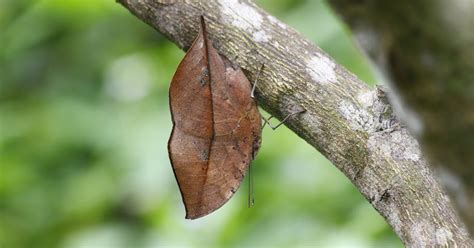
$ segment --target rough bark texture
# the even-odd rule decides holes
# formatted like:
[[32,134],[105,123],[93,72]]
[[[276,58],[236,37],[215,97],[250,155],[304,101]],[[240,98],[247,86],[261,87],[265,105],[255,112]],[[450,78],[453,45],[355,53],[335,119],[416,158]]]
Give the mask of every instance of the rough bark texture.
[[441,176],[469,229],[474,233],[474,52],[474,0],[417,0],[385,1],[363,0],[358,1],[348,0],[330,0],[332,4],[349,24],[362,47],[386,75],[394,89],[399,93],[399,97],[392,99],[399,103],[406,114],[401,117],[420,141],[423,150],[431,164],[438,167]]
[[436,180],[421,152],[416,140],[401,126],[393,115],[384,90],[370,88],[345,69],[337,64],[322,51],[292,29],[248,1],[226,0],[179,1],[137,0],[119,0],[122,4],[138,17],[158,30],[183,49],[187,49],[198,32],[200,15],[204,15],[208,25],[208,33],[218,51],[242,67],[250,79],[254,79],[261,64],[266,64],[259,78],[257,97],[259,104],[270,113],[279,118],[304,108],[306,112],[288,120],[286,125],[323,154],[348,177],[373,206],[388,222],[406,245],[412,247],[425,247],[454,245],[466,247],[472,245],[471,239]]

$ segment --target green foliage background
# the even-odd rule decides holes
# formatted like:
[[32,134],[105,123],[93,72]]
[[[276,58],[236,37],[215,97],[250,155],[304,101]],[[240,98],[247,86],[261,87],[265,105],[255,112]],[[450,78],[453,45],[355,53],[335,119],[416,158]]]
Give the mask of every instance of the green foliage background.
[[[175,69],[184,54],[166,39],[111,0],[40,0],[36,1],[0,0],[0,247],[86,247],[333,247],[400,247],[401,243],[384,221],[341,173],[309,145],[285,128],[264,130],[262,149],[254,162],[256,206],[248,210],[246,203],[248,185],[246,181],[233,199],[215,213],[195,221],[185,220],[181,198],[168,160],[166,143],[172,126],[168,106],[168,86]],[[363,56],[357,52],[346,31],[323,1],[261,0],[258,4],[305,35],[366,82],[375,82]]]

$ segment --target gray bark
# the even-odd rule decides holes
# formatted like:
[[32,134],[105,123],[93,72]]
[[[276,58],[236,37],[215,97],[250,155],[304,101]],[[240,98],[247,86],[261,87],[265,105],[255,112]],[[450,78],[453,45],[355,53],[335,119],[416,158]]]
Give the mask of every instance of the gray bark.
[[139,0],[119,0],[121,4],[142,20],[154,27],[186,51],[198,32],[200,14],[205,16],[210,37],[218,51],[243,68],[249,78],[253,81],[261,64],[265,64],[258,83],[257,98],[260,106],[279,119],[304,108],[306,112],[289,119],[285,125],[317,149],[346,175],[373,206],[387,221],[407,246],[416,247],[457,245],[464,247],[472,245],[472,241],[446,196],[434,177],[415,140],[393,115],[385,93],[381,88],[372,89],[358,79],[294,30],[248,1],[226,0],[177,1]]
[[400,95],[394,99],[401,106],[400,110],[408,114],[401,115],[420,142],[424,152],[431,164],[438,167],[440,174],[469,229],[474,233],[474,66],[474,0],[421,0],[381,1],[365,0],[361,1],[343,0],[330,0],[332,4],[344,18],[352,29],[362,47],[373,60],[384,72],[392,86]]

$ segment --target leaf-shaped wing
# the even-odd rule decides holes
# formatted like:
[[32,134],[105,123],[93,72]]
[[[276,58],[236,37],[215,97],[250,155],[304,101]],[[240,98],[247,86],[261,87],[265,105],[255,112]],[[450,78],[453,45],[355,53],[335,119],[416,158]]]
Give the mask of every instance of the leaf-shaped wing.
[[231,198],[238,188],[254,155],[259,147],[261,134],[261,119],[256,103],[250,96],[251,86],[248,80],[240,69],[234,69],[228,61],[217,53],[207,36],[203,19],[201,29],[198,36],[178,67],[170,86],[170,106],[173,123],[173,130],[168,145],[170,159],[182,196],[186,210],[186,218],[191,219],[199,218],[212,212],[220,207]]

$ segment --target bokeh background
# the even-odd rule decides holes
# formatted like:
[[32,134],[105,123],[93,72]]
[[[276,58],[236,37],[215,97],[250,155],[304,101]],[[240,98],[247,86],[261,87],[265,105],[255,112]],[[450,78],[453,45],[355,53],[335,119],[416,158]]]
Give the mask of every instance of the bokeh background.
[[[171,129],[171,120],[168,105],[168,86],[175,70],[184,53],[158,33],[140,21],[113,0],[0,0],[0,247],[64,247],[68,248],[177,247],[402,247],[401,243],[382,218],[335,167],[305,142],[285,128],[264,130],[262,148],[253,164],[256,204],[254,208],[247,208],[247,179],[233,198],[223,207],[209,216],[194,221],[184,220],[184,209],[167,154],[167,142]],[[373,84],[375,80],[367,61],[354,45],[347,30],[322,0],[261,0],[256,3],[302,33],[366,82]]]

